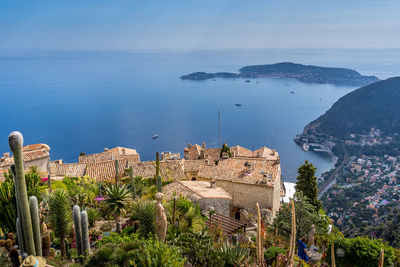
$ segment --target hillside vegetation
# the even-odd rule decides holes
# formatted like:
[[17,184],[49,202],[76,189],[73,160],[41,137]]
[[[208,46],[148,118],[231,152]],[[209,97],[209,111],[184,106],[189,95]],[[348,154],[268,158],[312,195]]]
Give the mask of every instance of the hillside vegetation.
[[323,115],[305,127],[304,133],[316,132],[329,135],[340,138],[346,137],[352,133],[359,134],[367,134],[372,127],[380,129],[388,134],[400,131],[400,77],[395,77],[368,85],[360,88],[342,97]]

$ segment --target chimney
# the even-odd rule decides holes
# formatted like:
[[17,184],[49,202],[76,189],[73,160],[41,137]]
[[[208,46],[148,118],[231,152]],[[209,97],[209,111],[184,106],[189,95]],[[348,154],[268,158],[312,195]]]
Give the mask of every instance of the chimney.
[[122,155],[125,156],[126,150],[125,152],[125,148],[122,148]]
[[211,179],[210,184],[210,188],[215,188],[215,183],[216,183],[214,179]]
[[108,148],[104,148],[104,152],[107,152],[109,149]]
[[190,143],[186,146],[190,149],[191,148],[191,144]]

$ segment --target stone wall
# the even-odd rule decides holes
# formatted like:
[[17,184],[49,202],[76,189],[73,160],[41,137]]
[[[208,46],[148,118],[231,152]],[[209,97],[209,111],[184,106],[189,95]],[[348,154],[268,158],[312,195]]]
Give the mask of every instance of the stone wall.
[[29,170],[29,167],[34,166],[36,166],[38,170],[39,173],[46,173],[47,175],[48,170],[48,166],[49,158],[47,157],[45,158],[43,158],[30,161],[25,163],[24,167],[26,171]]
[[232,204],[232,200],[225,198],[202,198],[197,202],[200,206],[201,210],[206,210],[210,208],[211,207],[213,207],[215,212],[229,217]]

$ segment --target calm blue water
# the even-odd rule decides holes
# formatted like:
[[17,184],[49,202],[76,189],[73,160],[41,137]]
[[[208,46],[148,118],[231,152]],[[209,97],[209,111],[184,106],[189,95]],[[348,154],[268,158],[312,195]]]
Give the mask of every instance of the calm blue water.
[[[281,156],[283,175],[286,181],[295,181],[296,169],[306,159],[314,163],[320,172],[332,167],[330,159],[316,154],[303,152],[292,140],[295,135],[301,132],[305,125],[325,112],[340,97],[354,89],[329,85],[305,84],[291,80],[269,79],[252,80],[248,83],[241,79],[231,80],[183,81],[179,79],[181,75],[196,71],[235,71],[244,65],[273,63],[283,61],[353,68],[365,74],[374,74],[382,78],[396,75],[400,68],[400,50],[377,51],[373,50],[255,50],[251,51],[135,51],[101,52],[52,52],[0,53],[0,90],[1,96],[0,151],[8,152],[7,135],[14,130],[20,130],[24,135],[26,144],[43,142],[51,145],[51,156],[53,160],[61,158],[68,162],[75,162],[80,152],[91,153],[100,152],[104,147],[123,146],[136,148],[144,161],[153,159],[156,151],[182,152],[187,143],[201,143],[205,141],[210,148],[217,145],[217,110],[221,111],[222,140],[232,146],[238,144],[249,148],[265,146],[276,148]],[[156,133],[160,136],[156,141],[149,138]],[[242,103],[242,108],[235,107],[234,103]]]

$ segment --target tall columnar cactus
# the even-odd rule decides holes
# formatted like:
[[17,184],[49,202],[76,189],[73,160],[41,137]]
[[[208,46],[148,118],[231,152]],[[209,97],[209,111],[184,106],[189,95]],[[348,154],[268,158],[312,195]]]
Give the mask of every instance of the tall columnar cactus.
[[384,265],[384,249],[381,249],[380,254],[380,256],[379,267],[383,267]]
[[131,182],[131,187],[133,198],[134,200],[136,197],[136,188],[134,179],[133,174],[133,169],[131,166],[129,169],[129,175]]
[[82,239],[82,244],[83,256],[87,256],[90,252],[89,234],[88,225],[88,216],[86,211],[82,211],[81,214],[81,221]]
[[33,231],[31,221],[26,184],[24,173],[24,164],[22,156],[23,138],[21,133],[17,132],[13,132],[8,136],[9,145],[14,157],[15,171],[15,186],[17,194],[18,202],[18,207],[20,211],[20,217],[21,227],[24,232],[24,243],[26,251],[29,255],[36,256],[35,244],[34,243]]
[[38,202],[36,197],[32,195],[29,199],[29,204],[32,222],[32,226],[34,238],[35,248],[36,252],[36,256],[42,256],[41,231],[40,233],[40,221],[38,207]]
[[116,171],[115,182],[118,183],[119,181],[119,164],[118,160],[115,160],[115,173]]
[[82,240],[81,221],[81,216],[80,207],[77,205],[76,204],[73,208],[73,219],[75,231],[75,233],[76,247],[78,256],[81,256],[82,254]]
[[291,199],[290,206],[291,204],[292,214],[291,230],[290,245],[289,257],[288,262],[289,266],[292,266],[294,262],[295,252],[296,233],[296,225],[295,210],[294,201],[292,200]]
[[331,267],[336,267],[335,260],[335,252],[334,243],[332,243],[331,248]]
[[48,185],[50,191],[51,189],[51,176],[49,172],[48,177]]
[[261,228],[262,228],[260,207],[259,206],[258,202],[256,203],[257,215],[257,261],[259,265],[259,266],[263,266],[263,261],[262,244],[262,237]]
[[22,252],[25,251],[24,240],[23,233],[21,225],[19,218],[18,217],[16,221],[16,225],[18,241],[19,248]]

